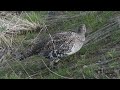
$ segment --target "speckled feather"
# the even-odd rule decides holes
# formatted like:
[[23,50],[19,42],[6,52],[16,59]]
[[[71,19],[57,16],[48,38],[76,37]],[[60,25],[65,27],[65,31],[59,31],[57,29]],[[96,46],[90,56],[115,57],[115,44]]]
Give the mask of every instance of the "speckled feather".
[[[46,57],[51,58],[49,54],[52,53],[51,55],[52,55],[52,60],[53,59],[58,57],[59,58],[63,57],[67,55],[70,55],[78,51],[82,46],[84,41],[85,41],[85,37],[73,32],[61,32],[63,33],[58,33],[54,35],[53,35],[52,39],[48,42],[46,44],[41,52],[48,52],[43,55],[48,56]],[[72,53],[72,49],[75,43],[76,43],[81,47],[78,47],[78,50],[77,50]],[[54,55],[52,54],[56,54],[57,55]]]
[[[62,58],[63,57],[71,55],[75,53],[80,50],[83,45],[85,40],[85,36],[86,28],[84,24],[82,26],[78,27],[77,31],[79,32],[65,32],[57,33],[51,36],[50,34],[49,37],[43,38],[38,38],[35,43],[36,44],[34,44],[29,48],[23,52],[23,53],[19,59],[22,60],[33,55],[34,55],[38,54],[43,56],[51,60],[57,60]],[[17,54],[16,56],[18,56]]]

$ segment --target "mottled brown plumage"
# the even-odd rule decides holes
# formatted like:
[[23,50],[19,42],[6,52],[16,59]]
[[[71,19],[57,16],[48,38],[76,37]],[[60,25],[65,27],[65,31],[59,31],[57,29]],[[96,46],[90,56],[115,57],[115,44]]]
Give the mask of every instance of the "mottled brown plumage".
[[73,32],[69,31],[70,32],[65,32],[57,33],[51,36],[50,34],[49,37],[44,39],[40,39],[39,42],[34,45],[24,53],[23,52],[22,59],[26,58],[35,54],[38,54],[43,56],[47,58],[51,61],[57,61],[64,57],[71,55],[79,51],[83,45],[85,40],[85,38],[86,28],[84,24],[82,25],[79,27],[78,26],[77,32]]

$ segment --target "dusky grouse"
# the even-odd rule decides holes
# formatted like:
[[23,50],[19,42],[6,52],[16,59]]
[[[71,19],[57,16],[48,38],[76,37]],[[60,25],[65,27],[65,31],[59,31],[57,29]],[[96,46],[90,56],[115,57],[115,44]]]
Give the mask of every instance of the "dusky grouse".
[[[57,33],[44,40],[43,39],[39,39],[39,41],[36,45],[32,45],[34,46],[30,48],[32,49],[29,49],[23,53],[20,57],[21,60],[30,56],[37,54],[44,56],[44,57],[49,59],[52,62],[57,62],[62,58],[73,54],[80,50],[84,43],[85,39],[86,28],[85,24],[82,24],[82,26],[81,24],[79,28],[78,26],[77,32],[72,32],[72,31]],[[19,56],[18,54],[17,56]]]

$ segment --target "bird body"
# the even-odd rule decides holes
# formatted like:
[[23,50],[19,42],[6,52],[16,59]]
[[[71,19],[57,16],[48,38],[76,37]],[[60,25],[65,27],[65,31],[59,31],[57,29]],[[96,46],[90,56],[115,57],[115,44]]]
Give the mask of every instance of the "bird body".
[[49,38],[50,40],[45,44],[43,49],[42,49],[40,53],[47,58],[51,59],[49,60],[53,60],[57,59],[55,60],[62,58],[62,57],[71,55],[79,51],[83,45],[85,40],[85,35],[86,29],[84,25],[81,29],[82,30],[84,30],[80,32],[82,33],[69,32],[71,31],[67,32],[65,32],[57,33]]
[[61,58],[71,55],[79,51],[82,47],[84,43],[85,39],[86,28],[84,24],[82,25],[79,27],[78,26],[77,32],[67,31],[69,32],[63,32],[57,33],[51,36],[49,33],[49,37],[47,39],[43,40],[40,39],[38,43],[34,45],[29,49],[24,52],[22,56],[22,59],[24,59],[31,56],[35,54],[38,54],[43,56],[51,61],[57,61],[61,60]]

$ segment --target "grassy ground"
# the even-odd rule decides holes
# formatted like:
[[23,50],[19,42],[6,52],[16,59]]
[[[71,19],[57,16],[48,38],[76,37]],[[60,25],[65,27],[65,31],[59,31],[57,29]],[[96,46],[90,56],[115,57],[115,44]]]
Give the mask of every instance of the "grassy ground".
[[[12,57],[8,56],[6,58],[6,62],[2,63],[1,62],[0,74],[0,78],[9,79],[28,79],[26,78],[33,79],[61,79],[65,78],[86,79],[107,79],[120,78],[120,46],[119,48],[120,42],[120,33],[119,22],[119,18],[115,19],[120,15],[120,12],[112,11],[92,12],[76,12],[78,11],[72,12],[66,12],[65,16],[60,16],[58,22],[57,19],[54,23],[50,23],[45,20],[46,16],[47,18],[47,13],[45,12],[32,12],[28,13],[29,17],[23,15],[23,19],[27,19],[31,22],[41,23],[42,24],[43,22],[49,25],[48,29],[51,34],[62,31],[70,31],[74,29],[80,25],[80,24],[85,23],[87,27],[87,30],[86,37],[88,41],[83,47],[80,51],[75,54],[65,58],[65,59],[61,60],[57,67],[51,70],[54,72],[50,72],[45,66],[42,61],[43,59],[46,63],[48,61],[43,57],[39,57],[38,55],[32,56],[23,61],[14,60]],[[38,33],[34,32],[30,33],[28,33],[25,35],[17,36],[17,38],[15,38],[16,42],[20,44],[17,45],[22,45],[18,47],[22,49],[23,49],[29,45],[30,41],[36,37]],[[113,22],[118,22],[114,25],[112,25]],[[109,25],[109,27],[106,26]]]

